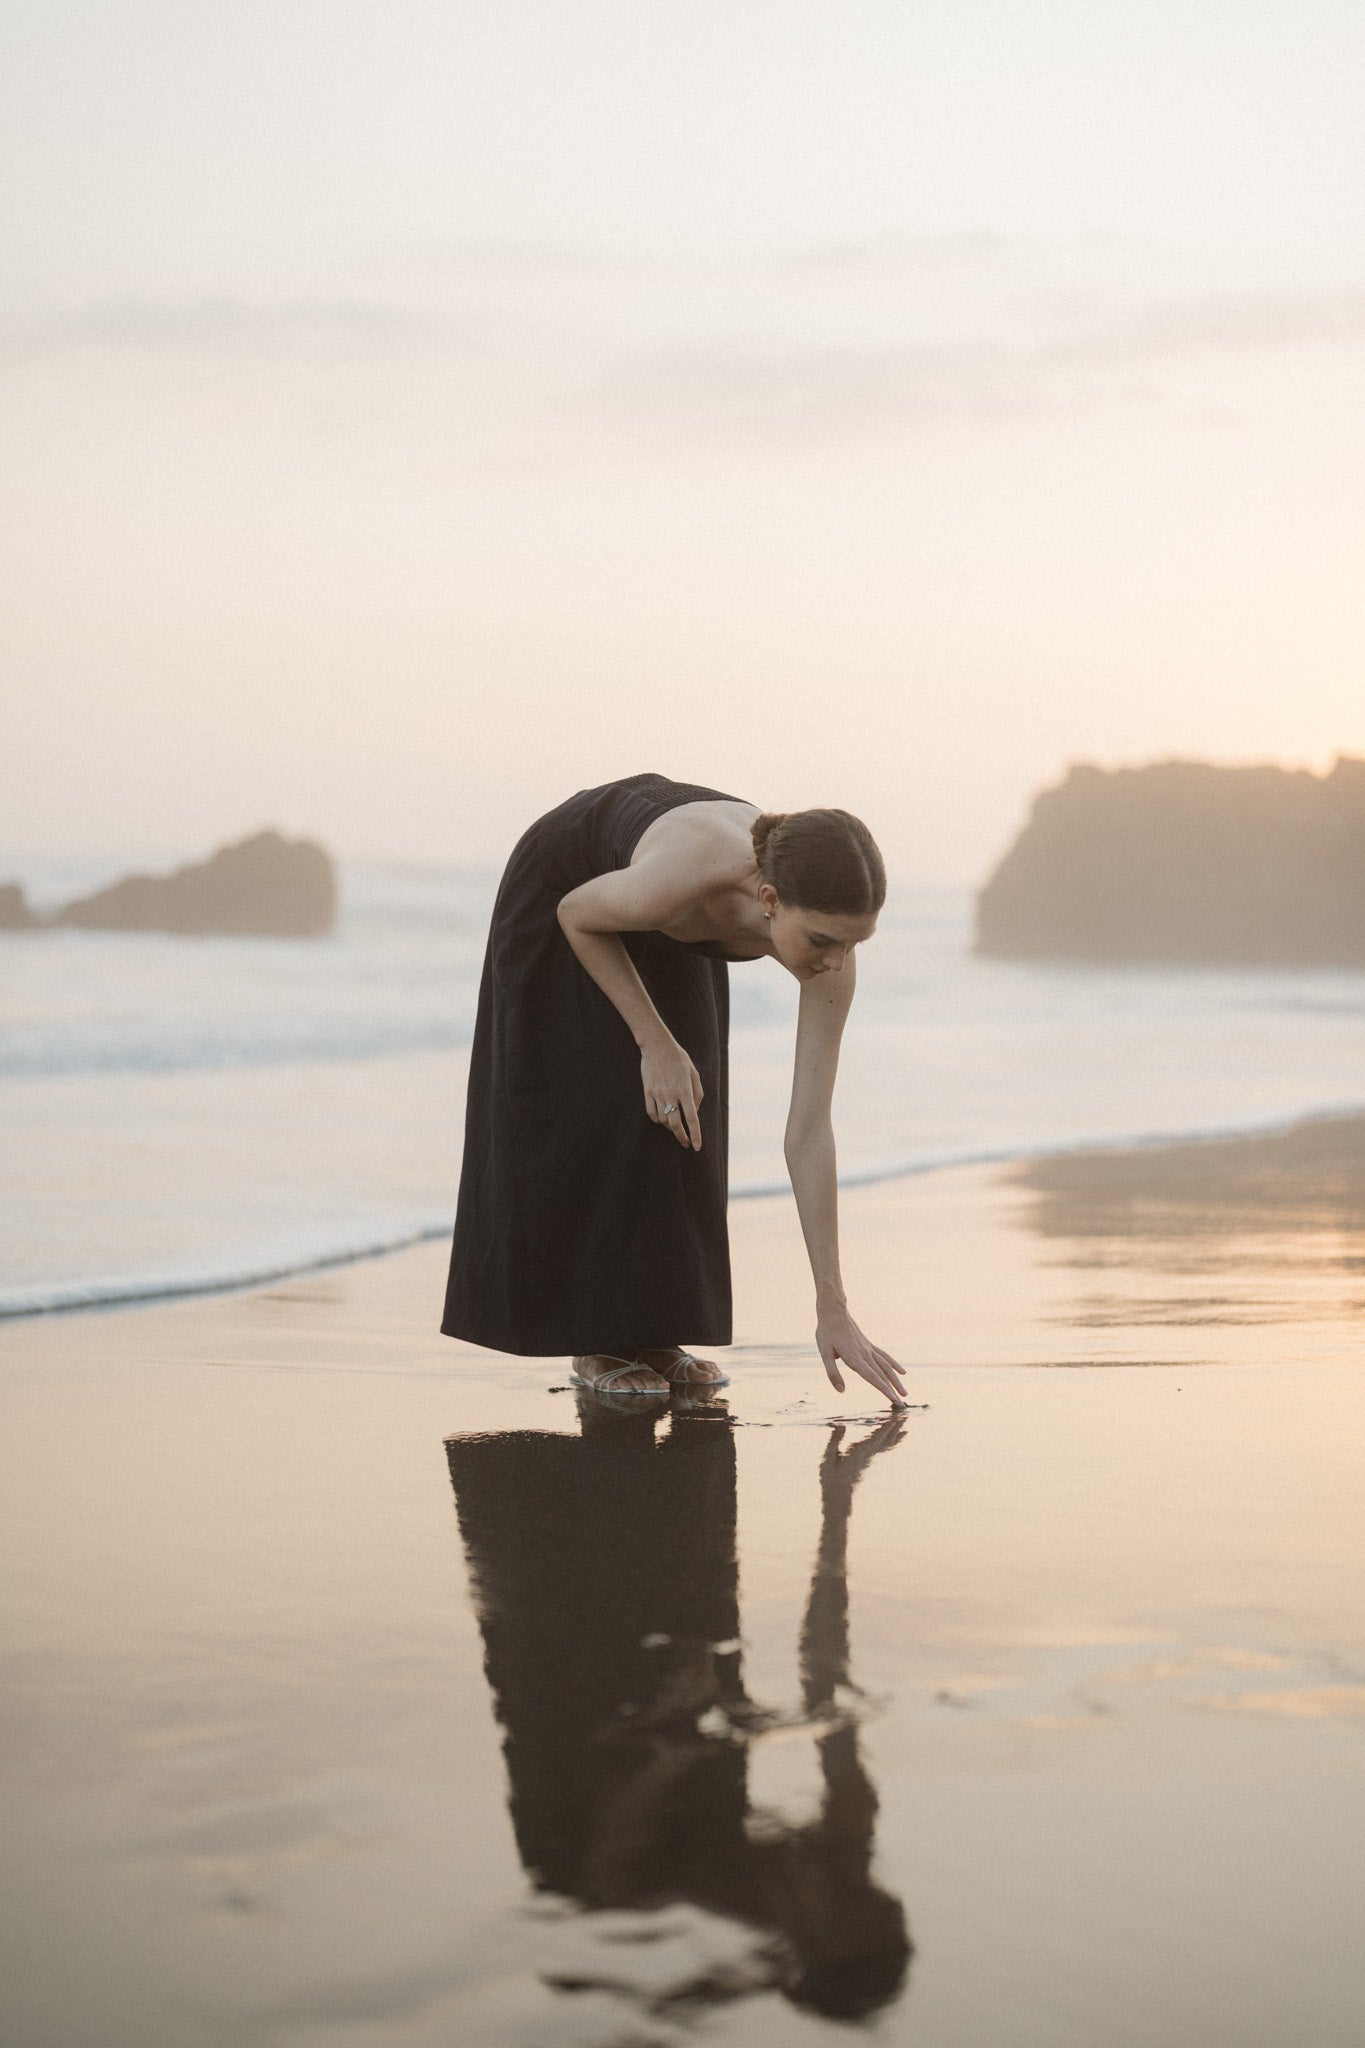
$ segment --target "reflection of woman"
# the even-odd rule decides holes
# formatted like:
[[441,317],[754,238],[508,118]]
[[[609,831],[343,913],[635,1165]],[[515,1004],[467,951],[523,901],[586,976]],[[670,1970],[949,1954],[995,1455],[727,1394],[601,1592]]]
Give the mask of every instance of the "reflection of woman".
[[726,1204],[728,961],[774,957],[802,983],[786,1152],[817,1291],[817,1342],[832,1383],[842,1389],[838,1359],[897,1404],[903,1397],[900,1368],[857,1327],[845,1300],[838,1261],[836,1160],[829,1114],[842,1031],[854,990],[854,948],[873,933],[886,890],[882,859],[865,825],[837,809],[760,816],[752,803],[649,773],[581,792],[529,827],[511,855],[494,907],[471,1062],[463,1170],[443,1331],[495,1349],[533,1355],[573,1354],[578,1378],[620,1392],[666,1391],[669,1384],[722,1381],[719,1368],[682,1350],[683,1343],[729,1344],[731,1320]]
[[761,1731],[766,1717],[744,1696],[738,1642],[735,1468],[732,1432],[715,1419],[676,1417],[665,1441],[656,1445],[651,1416],[623,1417],[585,1410],[582,1439],[527,1432],[451,1440],[447,1448],[507,1762],[511,1814],[520,1857],[537,1885],[594,1907],[651,1907],[682,1900],[783,1936],[791,1959],[785,1986],[796,2002],[845,2019],[869,2014],[900,1990],[910,1949],[901,1906],[870,1877],[876,1798],[860,1757],[857,1729],[834,1702],[847,1677],[846,1531],[854,1486],[867,1460],[899,1435],[894,1421],[841,1457],[842,1428],[833,1433],[822,1464],[823,1529],[800,1646],[804,1707],[818,1734],[824,1793],[820,1817],[806,1826],[753,1826],[746,1792],[746,1729]]

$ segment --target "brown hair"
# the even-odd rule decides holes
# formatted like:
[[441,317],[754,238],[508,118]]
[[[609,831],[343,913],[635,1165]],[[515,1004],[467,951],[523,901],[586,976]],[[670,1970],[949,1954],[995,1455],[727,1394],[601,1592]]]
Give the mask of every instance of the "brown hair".
[[861,916],[878,913],[886,900],[886,875],[882,856],[868,828],[858,818],[841,809],[812,809],[794,813],[763,813],[751,827],[755,858],[762,879],[771,884],[785,905],[806,910]]

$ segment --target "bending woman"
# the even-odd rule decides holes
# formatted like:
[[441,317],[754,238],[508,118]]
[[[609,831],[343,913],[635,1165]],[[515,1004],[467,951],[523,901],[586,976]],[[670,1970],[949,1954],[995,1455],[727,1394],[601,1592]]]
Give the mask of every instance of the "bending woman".
[[728,962],[774,958],[802,984],[785,1151],[815,1282],[818,1348],[832,1385],[843,1391],[840,1362],[898,1406],[905,1400],[901,1368],[863,1333],[848,1310],[839,1267],[835,1151],[830,1112],[842,1031],[855,988],[855,946],[872,935],[885,895],[885,868],[868,828],[843,810],[775,815],[709,788],[646,773],[579,793],[532,825],[513,850],[494,905],[471,1058],[463,1165],[443,1333],[521,1356],[573,1355],[576,1378],[610,1393],[665,1393],[670,1385],[724,1384],[720,1368],[683,1347],[731,1342],[730,1264],[726,1221]]

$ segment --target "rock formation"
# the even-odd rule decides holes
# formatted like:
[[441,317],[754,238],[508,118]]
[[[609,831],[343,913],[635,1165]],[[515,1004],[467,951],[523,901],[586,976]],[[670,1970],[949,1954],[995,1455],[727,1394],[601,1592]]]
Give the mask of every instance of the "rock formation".
[[44,922],[87,929],[291,937],[320,936],[333,929],[337,895],[334,865],[326,850],[311,841],[287,839],[272,829],[214,851],[207,860],[182,867],[167,876],[132,875],[90,896],[69,903]]
[[39,921],[28,906],[22,887],[14,884],[0,884],[0,930],[24,930],[34,928]]
[[1060,785],[1039,795],[1022,832],[977,896],[977,951],[993,956],[1122,963],[1365,967],[1365,759],[1340,758],[1326,776],[1271,767],[1221,767],[1182,760],[1111,771],[1074,765]]

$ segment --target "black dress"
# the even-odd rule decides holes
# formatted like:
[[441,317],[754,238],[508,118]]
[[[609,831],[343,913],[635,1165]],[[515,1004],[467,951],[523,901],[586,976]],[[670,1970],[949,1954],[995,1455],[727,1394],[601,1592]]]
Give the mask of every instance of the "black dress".
[[645,773],[578,793],[532,825],[512,852],[496,898],[484,967],[469,1078],[464,1154],[443,1332],[493,1349],[536,1356],[630,1351],[673,1344],[725,1345],[732,1339],[727,1210],[728,975],[722,949],[646,931],[621,936],[660,1015],[702,1075],[701,1152],[686,1149],[645,1113],[638,1049],[624,1020],[582,967],[557,921],[557,907],[564,894],[598,874],[626,867],[646,827],[669,810],[694,801],[735,800],[714,789]]

